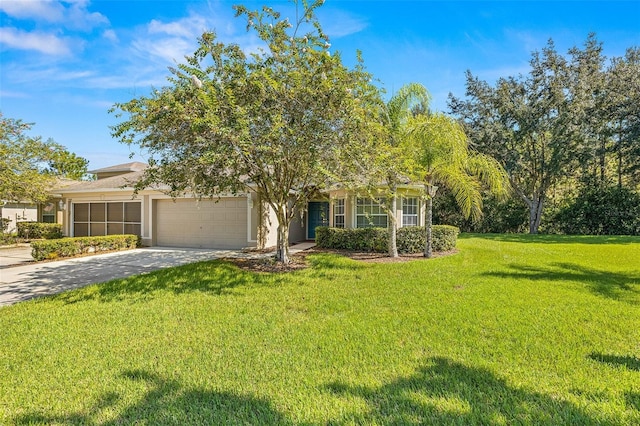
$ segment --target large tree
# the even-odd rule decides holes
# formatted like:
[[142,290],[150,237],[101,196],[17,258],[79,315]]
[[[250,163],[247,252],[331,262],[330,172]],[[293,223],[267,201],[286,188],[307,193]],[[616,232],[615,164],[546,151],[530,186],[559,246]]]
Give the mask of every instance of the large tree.
[[640,179],[639,113],[640,56],[637,49],[629,49],[624,57],[612,59],[607,67],[607,60],[594,34],[590,34],[583,46],[570,49],[566,57],[558,54],[552,41],[540,52],[533,52],[529,74],[500,78],[493,86],[467,73],[467,97],[463,100],[450,95],[449,107],[463,122],[477,149],[498,159],[508,171],[515,192],[529,209],[529,232],[536,233],[540,225],[547,200],[555,193],[565,197],[574,195],[585,183],[605,184],[615,176],[619,185],[634,189]]
[[358,147],[368,145],[373,127],[368,125],[375,116],[375,107],[379,102],[379,91],[370,82],[370,75],[364,71],[361,63],[352,70],[344,66],[339,55],[331,52],[329,41],[313,12],[323,1],[319,0],[310,5],[305,1],[295,6],[303,8],[294,23],[267,6],[260,11],[251,11],[241,5],[235,7],[237,17],[246,17],[248,31],[254,31],[262,42],[261,48],[247,55],[240,45],[220,43],[213,32],[204,33],[194,54],[172,71],[170,85],[143,97],[115,106],[129,118],[113,128],[113,134],[124,143],[137,145],[149,155],[149,167],[137,188],[159,182],[169,185],[171,195],[192,193],[199,197],[215,197],[221,194],[254,191],[272,208],[278,221],[277,260],[287,263],[289,226],[297,211],[305,210],[308,199],[328,182],[328,176],[341,176],[335,171],[345,164],[358,162],[346,157],[356,155]]
[[509,189],[509,178],[502,166],[493,157],[472,151],[469,147],[469,141],[460,124],[451,118],[440,113],[435,114],[419,114],[409,120],[406,126],[406,135],[403,147],[409,159],[408,167],[415,180],[424,183],[427,204],[425,226],[426,237],[424,256],[428,258],[432,256],[432,213],[433,199],[436,195],[438,186],[445,186],[451,191],[464,216],[476,219],[482,215],[482,188],[498,196],[506,196]]
[[[530,62],[531,70],[527,76],[500,78],[494,87],[467,72],[467,99],[463,100],[450,96],[449,107],[465,124],[468,133],[479,151],[486,153],[499,160],[508,172],[514,192],[527,204],[529,211],[529,233],[537,233],[549,192],[556,184],[572,174],[580,159],[577,154],[584,145],[583,132],[585,127],[582,120],[589,105],[581,94],[576,83],[583,79],[575,74],[584,72],[588,67],[572,67],[565,58],[557,53],[553,41],[549,42],[542,52],[534,52]],[[573,57],[580,51],[572,50]]]
[[26,134],[33,126],[18,119],[6,118],[0,113],[0,200],[15,202],[28,201],[36,203],[45,201],[49,196],[48,191],[51,187],[56,177],[78,179],[86,174],[88,161],[70,152],[63,146],[58,144],[51,140],[44,141],[39,137],[31,137]]
[[614,58],[606,74],[606,94],[609,101],[605,110],[608,128],[613,142],[613,151],[615,156],[616,172],[618,186],[623,186],[626,177],[628,187],[635,189],[640,183],[640,48],[629,48],[624,57]]

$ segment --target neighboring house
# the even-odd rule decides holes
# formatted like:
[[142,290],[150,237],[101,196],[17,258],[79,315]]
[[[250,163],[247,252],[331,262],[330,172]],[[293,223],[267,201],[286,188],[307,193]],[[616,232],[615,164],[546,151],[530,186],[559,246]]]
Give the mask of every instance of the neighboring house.
[[[140,236],[144,245],[204,248],[219,248],[236,249],[250,247],[270,247],[276,244],[277,221],[271,208],[253,192],[237,195],[221,194],[219,198],[197,200],[193,197],[171,198],[158,189],[144,189],[134,196],[132,185],[141,177],[147,164],[134,162],[91,171],[98,178],[94,181],[78,182],[53,190],[52,194],[58,201],[54,204],[57,214],[57,222],[63,223],[63,233],[68,236],[86,236],[120,234],[135,234]],[[300,215],[291,223],[289,243],[315,238],[315,227],[320,226],[355,227],[387,225],[386,214],[374,201],[367,197],[360,198],[342,189],[334,189],[327,192],[325,198],[309,202],[307,211]],[[398,199],[399,226],[421,225],[422,208],[417,186],[407,185],[399,190],[405,196]]]
[[44,212],[35,204],[27,202],[14,203],[10,202],[0,202],[0,217],[6,221],[8,225],[5,231],[7,233],[15,233],[17,230],[17,222],[34,221],[44,221],[44,219],[50,219],[46,212]]

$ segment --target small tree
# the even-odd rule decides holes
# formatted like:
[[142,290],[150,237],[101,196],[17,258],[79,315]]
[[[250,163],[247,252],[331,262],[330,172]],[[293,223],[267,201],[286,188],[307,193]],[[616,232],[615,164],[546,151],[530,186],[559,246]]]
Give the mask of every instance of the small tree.
[[38,137],[30,137],[25,134],[33,126],[16,119],[4,118],[0,112],[0,200],[15,201],[30,201],[35,203],[44,202],[49,196],[48,192],[56,177],[78,178],[85,174],[87,169],[87,160],[68,151],[62,146],[51,140],[44,142]]
[[172,196],[191,192],[200,197],[210,197],[225,193],[255,191],[273,210],[278,221],[277,242],[277,259],[287,264],[289,226],[296,212],[305,209],[310,196],[326,185],[331,172],[340,169],[347,154],[354,155],[361,141],[369,141],[370,123],[375,113],[373,106],[379,102],[379,92],[370,82],[370,77],[361,66],[347,70],[338,54],[330,54],[328,39],[313,13],[323,2],[319,0],[310,5],[303,1],[301,18],[292,23],[267,6],[260,12],[236,6],[236,15],[247,18],[247,30],[256,32],[264,47],[248,55],[238,45],[220,43],[213,32],[203,33],[197,52],[172,71],[171,85],[155,92],[149,97],[142,97],[115,107],[129,114],[129,119],[113,128],[113,134],[125,143],[138,145],[150,155],[149,166],[137,188],[160,182],[168,184]]
[[466,217],[479,218],[482,213],[482,184],[486,185],[489,190],[497,194],[507,195],[509,185],[508,175],[495,159],[485,155],[473,152],[469,149],[467,137],[459,124],[452,119],[442,114],[425,115],[421,114],[411,119],[407,125],[406,149],[409,155],[409,167],[415,179],[424,183],[426,202],[426,239],[424,257],[432,257],[432,201],[436,194],[439,185],[444,185],[451,190],[458,205]]
[[409,178],[405,169],[403,140],[406,136],[406,124],[416,109],[427,109],[430,102],[430,95],[425,87],[416,83],[411,83],[402,87],[385,103],[379,103],[377,107],[379,111],[379,120],[370,123],[369,134],[376,135],[366,143],[362,143],[358,156],[360,160],[357,165],[350,162],[343,164],[341,172],[342,176],[348,176],[347,183],[353,186],[352,189],[373,199],[384,195],[386,202],[380,206],[387,212],[388,249],[388,256],[398,258],[397,239],[396,235],[398,219],[396,214],[397,210],[397,189],[399,184]]

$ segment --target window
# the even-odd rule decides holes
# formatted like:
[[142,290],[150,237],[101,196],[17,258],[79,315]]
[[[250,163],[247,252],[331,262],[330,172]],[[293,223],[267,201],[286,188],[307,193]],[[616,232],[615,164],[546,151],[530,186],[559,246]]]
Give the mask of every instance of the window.
[[360,228],[369,227],[379,227],[386,228],[388,219],[387,213],[382,206],[387,202],[385,198],[372,199],[366,198],[358,198],[356,206],[356,227]]
[[55,223],[56,221],[56,211],[55,204],[52,202],[48,202],[43,206],[42,213],[41,221],[44,223]]
[[90,236],[109,235],[128,234],[141,235],[141,202],[110,202],[108,203],[74,203],[73,207],[74,215],[74,236]]
[[418,226],[418,199],[415,197],[408,198],[402,198],[402,226],[405,227],[414,226]]
[[334,227],[339,228],[345,228],[345,199],[338,199],[334,201]]

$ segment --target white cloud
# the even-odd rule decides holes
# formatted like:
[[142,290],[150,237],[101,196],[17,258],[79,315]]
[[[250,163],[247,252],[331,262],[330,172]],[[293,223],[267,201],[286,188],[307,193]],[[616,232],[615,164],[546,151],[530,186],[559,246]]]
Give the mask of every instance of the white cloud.
[[20,19],[28,19],[41,20],[49,22],[58,22],[62,20],[64,16],[64,6],[60,2],[47,0],[42,1],[30,0],[8,0],[0,2],[0,10],[12,17]]
[[0,10],[12,17],[25,20],[32,20],[42,23],[62,24],[66,28],[74,30],[88,31],[96,27],[109,24],[109,20],[102,14],[88,11],[89,2],[85,0],[70,0],[64,1],[42,0],[3,0],[0,4]]
[[183,38],[190,38],[201,35],[203,31],[208,28],[208,23],[202,17],[192,15],[174,22],[164,23],[156,20],[152,20],[147,27],[149,34],[163,34]]
[[71,7],[66,9],[65,17],[63,22],[68,28],[77,30],[88,31],[96,27],[109,24],[109,20],[102,14],[95,12],[90,12],[87,10],[88,2],[82,1],[72,2]]
[[7,98],[22,99],[26,99],[31,98],[31,95],[25,92],[8,91],[4,90],[0,90],[0,98]]
[[118,41],[118,37],[115,31],[111,29],[110,29],[103,31],[102,37],[108,40],[113,42],[117,42]]
[[22,50],[34,50],[49,55],[65,56],[71,54],[72,50],[72,43],[71,39],[58,37],[52,34],[37,32],[27,32],[14,28],[5,27],[0,29],[0,44],[13,49]]
[[329,9],[325,11],[318,11],[319,19],[322,24],[324,32],[331,38],[340,38],[357,33],[367,28],[368,24],[366,20],[343,11],[333,9]]

